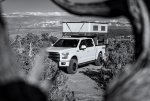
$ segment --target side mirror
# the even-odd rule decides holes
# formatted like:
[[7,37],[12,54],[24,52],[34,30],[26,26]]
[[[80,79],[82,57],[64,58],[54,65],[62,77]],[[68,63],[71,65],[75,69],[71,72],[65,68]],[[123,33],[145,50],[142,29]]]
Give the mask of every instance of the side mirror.
[[87,48],[85,45],[82,45],[80,49],[83,50]]

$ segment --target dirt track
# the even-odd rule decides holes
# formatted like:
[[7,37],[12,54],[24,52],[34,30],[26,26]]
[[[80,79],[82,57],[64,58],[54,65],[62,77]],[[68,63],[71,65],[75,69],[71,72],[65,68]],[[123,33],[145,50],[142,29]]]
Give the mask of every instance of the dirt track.
[[86,66],[79,68],[77,73],[75,74],[67,74],[67,75],[69,79],[67,82],[68,88],[72,91],[74,91],[75,96],[77,99],[77,101],[102,101],[103,90],[98,87],[98,84],[94,80],[90,78],[90,74],[89,76],[88,73],[91,74],[95,72],[102,67],[99,66],[89,65],[87,66]]

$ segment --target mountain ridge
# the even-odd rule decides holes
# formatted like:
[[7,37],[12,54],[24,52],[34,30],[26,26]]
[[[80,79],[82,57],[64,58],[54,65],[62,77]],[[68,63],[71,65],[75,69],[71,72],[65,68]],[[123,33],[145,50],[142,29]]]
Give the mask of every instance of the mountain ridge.
[[73,16],[66,12],[13,12],[11,13],[3,13],[3,16],[6,17],[22,17],[35,16]]

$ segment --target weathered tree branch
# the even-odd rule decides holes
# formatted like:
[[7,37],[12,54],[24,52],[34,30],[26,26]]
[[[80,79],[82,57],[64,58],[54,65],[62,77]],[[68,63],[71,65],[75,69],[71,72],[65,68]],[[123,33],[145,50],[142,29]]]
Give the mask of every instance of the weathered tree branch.
[[113,0],[102,2],[89,3],[85,4],[81,3],[74,3],[64,0],[50,0],[52,1],[57,5],[69,12],[73,14],[79,15],[82,16],[95,16],[110,17],[110,16],[113,17],[119,16],[124,14],[126,11],[127,10],[123,9],[125,6],[123,2],[125,2],[125,0]]

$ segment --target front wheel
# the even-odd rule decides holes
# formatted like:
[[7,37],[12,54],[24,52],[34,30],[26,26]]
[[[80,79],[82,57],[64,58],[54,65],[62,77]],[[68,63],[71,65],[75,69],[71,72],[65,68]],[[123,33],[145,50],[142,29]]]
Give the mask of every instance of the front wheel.
[[67,68],[67,72],[70,74],[75,74],[77,71],[78,67],[78,63],[76,59],[71,59],[70,62],[69,66]]
[[95,65],[97,66],[101,66],[103,62],[102,55],[102,53],[99,53],[97,59],[95,61]]

